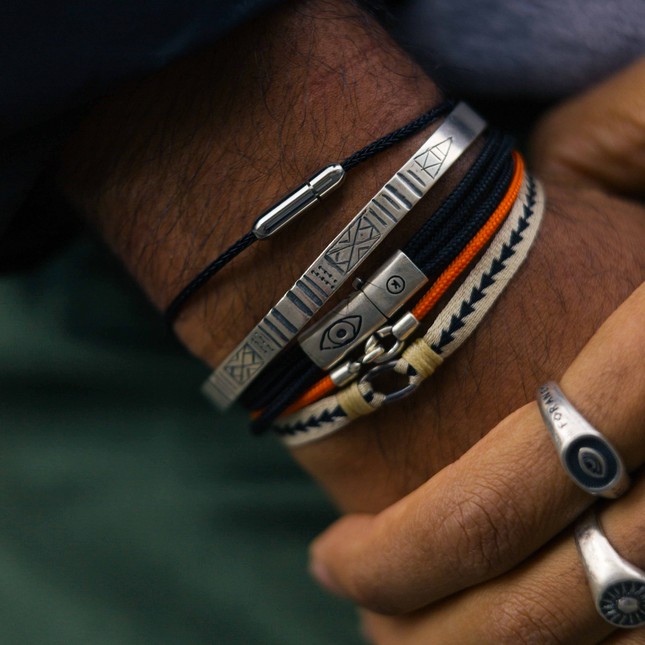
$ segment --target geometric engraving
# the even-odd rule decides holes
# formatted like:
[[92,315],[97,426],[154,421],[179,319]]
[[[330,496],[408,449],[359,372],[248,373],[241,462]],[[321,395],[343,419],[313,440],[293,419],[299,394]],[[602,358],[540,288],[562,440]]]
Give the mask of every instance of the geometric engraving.
[[329,272],[322,265],[318,265],[317,269],[311,269],[312,275],[326,285],[326,286],[331,287],[339,281]]
[[379,229],[367,214],[363,214],[357,221],[353,223],[343,235],[341,239],[329,250],[325,256],[328,261],[337,266],[339,270],[346,274],[350,272],[354,267],[371,249],[381,236]]
[[616,583],[607,588],[600,599],[599,604],[601,613],[607,620],[615,625],[623,627],[636,627],[645,623],[645,586],[639,581],[628,580]]
[[362,325],[362,318],[358,315],[352,315],[334,322],[322,335],[320,346],[320,350],[337,349],[350,344],[358,335]]
[[261,368],[264,362],[261,356],[253,349],[249,343],[246,343],[228,362],[225,367],[225,371],[240,385],[244,385],[248,380],[252,376]]
[[452,144],[452,137],[450,137],[439,143],[438,143],[428,150],[415,157],[415,161],[422,170],[433,179],[437,176],[447,156]]

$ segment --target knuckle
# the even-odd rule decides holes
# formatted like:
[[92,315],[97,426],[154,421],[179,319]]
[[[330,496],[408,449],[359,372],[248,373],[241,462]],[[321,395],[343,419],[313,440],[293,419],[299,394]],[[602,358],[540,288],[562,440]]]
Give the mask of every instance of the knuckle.
[[499,490],[494,486],[482,486],[460,493],[460,502],[453,506],[444,527],[452,541],[454,558],[452,564],[459,575],[469,580],[471,584],[501,573],[512,566],[527,535],[526,519],[522,518],[522,513],[515,509],[513,501],[518,491],[504,493],[504,487]]
[[495,642],[501,645],[569,645],[571,635],[580,632],[572,626],[572,619],[548,591],[541,591],[531,589],[515,592],[512,596],[508,594],[492,607],[490,618],[491,632]]

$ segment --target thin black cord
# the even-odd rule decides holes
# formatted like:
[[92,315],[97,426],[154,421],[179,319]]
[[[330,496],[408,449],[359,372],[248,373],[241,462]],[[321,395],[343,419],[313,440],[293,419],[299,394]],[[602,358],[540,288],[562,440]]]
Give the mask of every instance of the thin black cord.
[[[402,142],[423,129],[451,110],[453,106],[453,101],[447,101],[432,109],[406,125],[380,138],[348,157],[340,164],[346,172],[354,168],[360,164]],[[231,246],[212,262],[190,282],[173,300],[164,313],[164,319],[168,325],[172,326],[183,306],[189,298],[239,254],[258,240],[252,231],[246,234]]]
[[408,124],[382,137],[376,141],[366,146],[341,162],[341,165],[346,172],[380,153],[385,151],[402,142],[420,131],[432,123],[445,114],[454,107],[451,101],[445,101],[445,102],[427,112]]
[[164,314],[164,318],[168,325],[172,325],[176,319],[181,309],[187,300],[228,263],[243,251],[257,241],[255,234],[251,231],[246,234],[232,245],[210,264],[187,285],[169,305]]

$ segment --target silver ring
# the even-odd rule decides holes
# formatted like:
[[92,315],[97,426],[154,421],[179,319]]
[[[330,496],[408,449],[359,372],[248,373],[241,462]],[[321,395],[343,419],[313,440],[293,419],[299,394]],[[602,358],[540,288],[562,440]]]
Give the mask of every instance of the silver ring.
[[538,403],[541,414],[557,450],[562,464],[567,473],[579,487],[591,494],[608,498],[617,498],[626,492],[629,486],[629,478],[624,463],[617,450],[606,437],[590,425],[566,398],[555,382],[548,382],[538,390]]
[[577,525],[575,531],[575,540],[579,555],[584,567],[595,605],[600,616],[613,625],[622,628],[634,628],[645,625],[645,572],[623,559],[610,544],[602,531],[595,511],[591,510]]

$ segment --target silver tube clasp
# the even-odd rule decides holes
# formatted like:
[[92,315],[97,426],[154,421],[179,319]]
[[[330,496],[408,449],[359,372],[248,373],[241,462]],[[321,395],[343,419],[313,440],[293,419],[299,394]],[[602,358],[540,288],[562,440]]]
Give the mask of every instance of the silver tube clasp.
[[345,176],[345,169],[339,164],[333,164],[325,168],[260,216],[253,225],[252,230],[257,239],[265,239],[276,233],[292,221],[299,217],[316,205],[322,199],[339,187],[343,183]]

